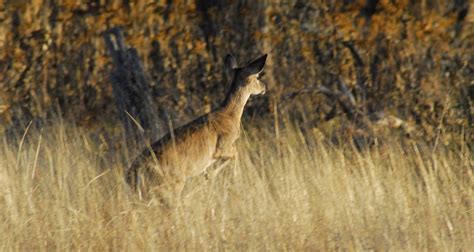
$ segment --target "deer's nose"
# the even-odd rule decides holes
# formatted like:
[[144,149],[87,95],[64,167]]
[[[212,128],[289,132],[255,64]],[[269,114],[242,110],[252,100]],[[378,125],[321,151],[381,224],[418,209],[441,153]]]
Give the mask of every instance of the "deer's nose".
[[262,88],[262,92],[259,94],[263,94],[262,95],[266,93],[267,87],[267,85],[263,82],[260,81],[261,86]]

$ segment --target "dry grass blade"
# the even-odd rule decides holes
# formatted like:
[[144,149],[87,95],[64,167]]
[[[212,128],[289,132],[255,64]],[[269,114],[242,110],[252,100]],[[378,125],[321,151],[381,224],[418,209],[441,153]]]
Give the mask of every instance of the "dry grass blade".
[[20,141],[17,153],[16,164],[19,165],[20,160],[20,156],[24,142],[25,142],[26,136],[33,121],[30,121],[30,122],[26,128],[24,132]]

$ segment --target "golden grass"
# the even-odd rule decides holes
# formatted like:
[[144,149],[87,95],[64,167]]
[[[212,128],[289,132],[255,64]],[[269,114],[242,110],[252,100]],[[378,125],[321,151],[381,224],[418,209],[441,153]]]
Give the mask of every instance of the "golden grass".
[[323,145],[317,135],[307,134],[288,126],[280,131],[277,140],[272,130],[248,130],[239,141],[239,159],[210,182],[198,177],[188,184],[182,206],[169,212],[155,205],[148,205],[129,192],[122,178],[123,164],[103,163],[99,148],[84,131],[73,127],[58,126],[41,132],[29,132],[20,150],[3,139],[3,146],[0,151],[0,250],[124,250],[195,250],[298,250],[302,249],[321,250],[395,250],[466,251],[474,247],[474,238],[472,157],[469,153],[437,151],[413,145],[402,149],[400,144],[387,145],[364,153]]

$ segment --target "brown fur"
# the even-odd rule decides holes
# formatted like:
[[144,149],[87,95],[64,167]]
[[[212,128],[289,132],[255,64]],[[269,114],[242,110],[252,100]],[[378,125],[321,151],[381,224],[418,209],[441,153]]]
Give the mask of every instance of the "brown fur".
[[240,134],[240,122],[244,107],[250,95],[265,93],[265,85],[258,80],[258,75],[262,70],[266,59],[265,55],[241,68],[236,68],[235,59],[228,55],[226,59],[226,74],[231,83],[231,88],[222,105],[214,111],[204,115],[166,135],[143,151],[135,160],[127,171],[127,182],[141,194],[152,191],[159,194],[159,197],[170,203],[180,198],[183,189],[187,178],[203,173],[210,166],[218,160],[227,160],[235,157],[236,153],[234,144]]

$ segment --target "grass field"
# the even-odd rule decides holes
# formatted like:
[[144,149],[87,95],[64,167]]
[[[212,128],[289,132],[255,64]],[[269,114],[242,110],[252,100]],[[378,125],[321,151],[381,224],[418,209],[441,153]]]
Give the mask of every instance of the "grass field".
[[[0,250],[119,250],[258,250],[348,250],[467,251],[474,247],[474,230],[472,157],[459,140],[460,151],[434,150],[421,144],[405,144],[403,149],[397,140],[361,153],[353,150],[324,144],[319,133],[310,131],[305,134],[289,125],[277,131],[251,128],[243,132],[238,142],[239,158],[213,180],[198,177],[188,182],[182,206],[169,212],[156,205],[141,201],[126,188],[122,175],[125,164],[104,161],[102,148],[84,130],[59,123],[42,131],[30,130],[21,143],[15,145],[2,138],[0,153]],[[123,150],[113,155],[126,155]]]

